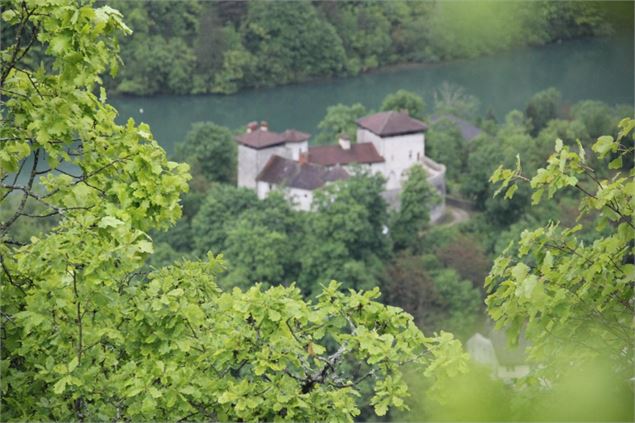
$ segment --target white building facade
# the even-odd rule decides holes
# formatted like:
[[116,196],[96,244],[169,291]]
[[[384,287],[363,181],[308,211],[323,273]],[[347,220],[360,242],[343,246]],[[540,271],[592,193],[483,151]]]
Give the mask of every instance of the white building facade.
[[338,144],[309,147],[309,135],[295,130],[287,130],[281,133],[269,131],[266,122],[249,124],[246,133],[235,138],[238,143],[238,185],[256,190],[259,198],[263,198],[274,188],[283,189],[299,210],[310,210],[314,190],[333,180],[347,178],[353,167],[361,167],[384,176],[386,180],[386,189],[384,196],[391,207],[399,208],[399,195],[407,176],[407,170],[417,164],[426,170],[430,182],[439,192],[442,202],[431,210],[432,222],[441,217],[445,208],[445,166],[435,162],[425,155],[425,133],[427,126],[422,122],[412,118],[405,113],[391,111],[377,113],[357,120],[357,142],[353,143],[345,137],[340,137]]

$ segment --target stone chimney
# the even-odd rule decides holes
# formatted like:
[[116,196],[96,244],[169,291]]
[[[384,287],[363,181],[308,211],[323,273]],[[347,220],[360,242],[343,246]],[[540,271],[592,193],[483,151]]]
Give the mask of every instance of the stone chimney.
[[340,147],[344,150],[350,150],[351,146],[351,142],[349,137],[345,134],[340,134],[339,137],[339,143]]
[[261,121],[260,124],[260,129],[263,131],[268,131],[268,128],[269,126],[267,121]]
[[249,133],[253,132],[254,131],[258,128],[258,124],[256,121],[252,121],[247,124],[246,132]]

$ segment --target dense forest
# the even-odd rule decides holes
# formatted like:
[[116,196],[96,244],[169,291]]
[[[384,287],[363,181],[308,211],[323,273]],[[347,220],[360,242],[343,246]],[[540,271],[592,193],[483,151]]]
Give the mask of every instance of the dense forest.
[[616,15],[632,13],[620,2],[553,1],[514,2],[372,1],[230,1],[160,1],[134,2],[123,0],[108,0],[107,4],[121,11],[134,35],[120,38],[123,64],[119,78],[107,81],[108,87],[118,93],[139,95],[162,94],[232,93],[244,88],[273,86],[327,77],[354,75],[386,65],[419,62],[434,62],[473,57],[525,45],[537,45],[579,37],[610,34],[614,29]]
[[[149,18],[125,16],[109,5],[53,0],[3,2],[3,49],[1,54],[0,207],[0,421],[345,421],[381,419],[427,421],[625,421],[633,419],[634,203],[635,121],[633,107],[588,100],[570,104],[553,88],[536,93],[523,108],[499,117],[479,114],[478,100],[456,85],[442,84],[428,105],[416,94],[401,90],[387,96],[377,110],[402,110],[428,123],[426,154],[448,167],[448,195],[464,208],[468,217],[456,220],[449,214],[434,226],[429,223],[430,209],[439,199],[420,166],[409,169],[398,210],[389,208],[382,195],[384,178],[358,169],[350,178],[321,187],[309,212],[296,211],[280,191],[260,201],[253,191],[236,187],[236,134],[245,128],[225,128],[212,122],[197,122],[169,158],[143,122],[116,123],[117,112],[108,102],[107,85],[119,80],[118,38]],[[509,383],[491,377],[490,370],[473,362],[463,346],[471,334],[495,323],[513,344],[526,344],[528,374]],[[339,132],[354,135],[355,119],[372,111],[359,104],[336,104],[326,110],[315,142],[330,143]],[[122,9],[179,11],[171,19],[176,28],[194,28],[208,3],[122,3]],[[229,32],[244,28],[244,17],[275,12],[279,3],[218,3],[213,6],[236,18]],[[303,20],[326,14],[326,6],[340,10],[359,3],[286,3],[285,14],[304,7]],[[546,3],[548,11],[570,7],[578,26],[590,17],[574,3]],[[467,138],[462,130],[466,123],[477,125],[478,135]],[[372,8],[398,8],[400,3],[360,3]],[[435,3],[403,3],[404,7],[437,7]],[[263,19],[268,25],[280,25],[279,17]],[[266,35],[261,26],[250,26],[254,34]],[[342,36],[335,29],[320,36]]]

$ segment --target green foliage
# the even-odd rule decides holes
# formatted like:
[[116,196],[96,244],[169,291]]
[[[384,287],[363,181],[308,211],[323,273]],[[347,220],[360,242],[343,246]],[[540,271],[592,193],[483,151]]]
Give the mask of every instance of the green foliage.
[[315,10],[309,1],[301,0],[287,3],[267,2],[249,2],[247,15],[242,27],[244,44],[247,50],[255,56],[256,62],[252,84],[258,86],[280,84],[304,80],[318,76],[332,76],[341,72],[345,56],[341,41],[334,29],[329,23],[319,19]]
[[355,140],[356,132],[357,127],[355,121],[369,113],[361,103],[356,103],[351,106],[347,106],[342,104],[338,104],[327,108],[326,115],[318,125],[320,132],[315,141],[316,144],[329,144],[337,141],[339,134],[346,134],[351,140]]
[[438,203],[439,197],[436,191],[429,183],[427,174],[424,168],[418,165],[413,165],[407,172],[407,178],[400,196],[400,208],[394,217],[390,229],[391,234],[396,250],[407,249],[411,249],[416,250],[419,246],[420,235],[422,230],[427,227],[430,221],[430,210]]
[[[188,189],[188,166],[168,161],[146,125],[115,125],[116,110],[107,105],[99,74],[118,63],[115,34],[127,31],[119,12],[107,6],[99,8],[65,1],[7,2],[1,17],[6,24],[16,26],[16,42],[2,51],[1,88],[5,97],[0,130],[0,169],[2,212],[0,227],[0,300],[1,312],[0,387],[3,419],[22,421],[108,421],[251,420],[352,421],[359,413],[365,393],[376,414],[382,416],[392,408],[403,408],[408,391],[402,372],[404,364],[413,365],[433,380],[466,369],[466,356],[449,333],[427,339],[415,326],[410,314],[378,303],[379,290],[341,292],[339,283],[330,280],[314,301],[306,301],[294,285],[263,290],[259,283],[244,291],[221,292],[216,281],[225,264],[212,254],[204,261],[181,261],[148,274],[141,271],[154,246],[147,232],[168,227],[180,217],[179,196]],[[253,193],[217,184],[193,221],[195,231],[210,236],[210,246],[257,242],[246,236],[263,234],[256,226],[285,211],[273,199],[262,216],[248,215],[237,227],[222,227],[226,210],[242,211],[256,199]],[[382,181],[376,178],[354,178],[350,185],[333,188],[345,206],[354,202],[363,209],[369,224],[351,242],[365,254],[383,252],[385,240],[377,236],[386,213],[380,194]],[[17,221],[54,218],[26,241],[16,242],[12,229]],[[32,71],[21,62],[32,45],[39,43],[49,57],[49,65]],[[275,237],[278,224],[291,228],[292,219],[273,219],[266,236]],[[176,253],[171,247],[161,243],[160,263]],[[169,13],[172,6],[152,5],[146,10]],[[172,30],[185,31],[176,18]]]
[[165,93],[186,94],[194,91],[192,75],[195,69],[197,58],[192,47],[192,41],[198,29],[198,17],[201,13],[201,5],[196,1],[178,2],[130,2],[118,0],[111,0],[107,3],[121,11],[134,32],[133,36],[122,40],[122,55],[124,59],[121,76],[111,81],[109,85],[120,93],[143,95]]
[[497,163],[504,163],[510,166],[514,163],[518,154],[537,156],[537,160],[528,160],[526,167],[530,169],[538,163],[541,156],[535,142],[528,133],[528,125],[523,114],[518,111],[512,111],[506,117],[505,123],[501,126],[493,139],[486,135],[475,140],[471,143],[467,161],[467,170],[463,176],[461,183],[461,190],[464,195],[475,201],[477,208],[486,212],[488,220],[499,226],[507,226],[520,218],[529,206],[529,191],[527,187],[520,187],[511,201],[505,201],[499,198],[492,198],[495,189],[487,182],[487,178],[494,170]]
[[483,289],[485,279],[491,267],[491,263],[486,254],[482,245],[473,236],[460,234],[438,250],[436,254],[443,265],[456,270],[461,277],[471,281],[474,287]]
[[[114,123],[116,110],[107,105],[99,74],[109,69],[115,74],[118,63],[114,33],[129,31],[116,10],[106,7],[96,8],[52,1],[6,3],[2,17],[5,24],[17,26],[15,43],[2,50],[1,84],[4,98],[2,114],[4,123],[0,129],[0,179],[14,182],[1,185],[2,210],[7,212],[0,226],[2,333],[2,418],[22,420],[59,420],[82,419],[91,403],[91,417],[99,419],[117,415],[107,399],[116,385],[102,376],[117,366],[119,352],[107,346],[123,338],[117,330],[128,296],[120,294],[128,274],[139,268],[153,247],[145,231],[168,226],[180,216],[179,195],[187,189],[187,166],[168,161],[146,125],[137,126],[131,119],[124,127]],[[36,219],[40,216],[55,217],[54,227],[32,237],[25,243],[16,243],[9,231],[14,224]],[[22,61],[33,43],[48,54],[48,65],[31,72]],[[21,199],[14,209],[6,199],[15,195]],[[32,203],[37,214],[28,213]]]
[[246,49],[242,44],[240,35],[232,26],[224,28],[223,33],[225,38],[226,50],[223,54],[223,61],[220,70],[214,74],[210,91],[216,93],[233,93],[246,86],[254,77],[256,62],[255,56]]
[[435,332],[441,330],[452,331],[463,336],[468,335],[473,328],[482,306],[482,297],[469,281],[463,279],[452,269],[442,268],[434,258],[429,256],[417,257],[407,251],[397,255],[387,268],[383,280],[383,288],[386,293],[386,303],[402,308],[413,316],[418,327],[427,332]]
[[467,146],[456,124],[446,119],[442,119],[432,124],[426,134],[426,149],[425,154],[436,161],[445,165],[447,178],[453,181],[457,181],[463,172],[467,158]]
[[413,118],[422,119],[425,108],[425,104],[420,95],[401,89],[394,93],[387,95],[382,102],[381,111],[400,111],[404,110]]
[[473,333],[479,312],[482,308],[482,298],[477,288],[473,287],[472,281],[463,279],[454,269],[440,269],[432,273],[438,293],[442,318],[441,329],[454,333],[464,339]]
[[231,131],[226,128],[210,122],[199,122],[193,124],[184,141],[176,145],[176,153],[177,159],[185,161],[191,165],[194,178],[191,183],[196,191],[205,191],[210,182],[232,183],[236,180],[237,150]]
[[192,230],[195,235],[194,244],[199,255],[204,256],[209,251],[218,254],[224,250],[228,227],[226,223],[248,209],[256,206],[258,199],[254,191],[246,188],[239,188],[224,184],[215,184],[209,191],[199,211],[192,221]]
[[633,417],[633,404],[632,391],[627,381],[614,379],[610,364],[603,360],[599,360],[586,366],[569,369],[557,384],[553,384],[547,389],[543,386],[531,391],[492,377],[491,369],[474,363],[470,364],[468,371],[442,380],[436,385],[437,397],[440,401],[423,394],[426,381],[419,379],[416,373],[407,375],[408,380],[417,385],[413,390],[423,393],[414,395],[406,402],[412,409],[408,412],[398,412],[396,417],[400,421],[421,421],[424,415],[426,421],[630,421]]
[[316,192],[313,205],[314,212],[306,217],[305,239],[301,255],[302,271],[298,281],[305,291],[310,292],[317,289],[318,283],[326,283],[337,275],[351,287],[356,289],[377,286],[378,278],[382,270],[382,260],[390,255],[390,238],[383,232],[388,220],[386,204],[381,194],[384,189],[384,179],[379,175],[369,175],[359,171],[349,179],[331,184]]
[[552,87],[534,94],[528,103],[525,113],[527,117],[531,120],[532,126],[532,134],[535,135],[539,133],[547,124],[550,121],[557,118],[561,101],[561,95],[559,91]]
[[573,118],[583,123],[590,137],[594,139],[604,134],[610,134],[618,120],[613,117],[610,107],[603,102],[591,100],[586,100],[575,104],[571,111]]
[[246,211],[232,221],[225,221],[228,228],[224,251],[229,264],[229,271],[227,277],[222,279],[223,285],[230,287],[237,286],[242,287],[249,286],[254,281],[270,284],[288,283],[297,279],[298,271],[298,253],[301,243],[302,226],[299,213],[294,211],[281,193],[273,192],[256,207]]
[[134,32],[133,37],[122,40],[123,71],[120,80],[107,80],[109,87],[124,93],[145,95],[161,93],[232,93],[244,88],[283,84],[330,76],[353,75],[382,66],[407,62],[437,62],[450,59],[474,57],[520,46],[544,44],[562,39],[608,34],[612,24],[632,14],[608,2],[548,1],[499,3],[490,1],[452,2],[415,2],[404,0],[381,2],[367,0],[351,2],[310,2],[306,0],[290,2],[210,2],[201,0],[138,2],[107,0],[108,4],[122,11]]
[[[523,326],[531,343],[530,356],[535,361],[548,364],[545,370],[554,380],[570,366],[602,357],[610,360],[613,371],[625,379],[631,377],[632,365],[633,283],[632,242],[635,232],[632,224],[634,188],[633,169],[623,167],[622,158],[633,154],[633,119],[625,118],[620,122],[617,139],[607,135],[599,138],[592,149],[595,154],[612,173],[610,179],[598,179],[588,166],[587,151],[580,146],[573,149],[557,139],[555,151],[549,158],[546,167],[538,170],[530,182],[533,191],[532,202],[536,205],[544,197],[552,198],[555,194],[568,188],[582,193],[578,219],[588,216],[594,217],[591,227],[592,242],[581,240],[583,225],[565,227],[555,222],[532,231],[523,231],[516,251],[509,249],[496,260],[486,283],[491,293],[487,300],[490,315],[515,338]],[[501,190],[520,180],[526,180],[518,167],[514,170],[499,168],[492,176],[492,182],[502,181]]]

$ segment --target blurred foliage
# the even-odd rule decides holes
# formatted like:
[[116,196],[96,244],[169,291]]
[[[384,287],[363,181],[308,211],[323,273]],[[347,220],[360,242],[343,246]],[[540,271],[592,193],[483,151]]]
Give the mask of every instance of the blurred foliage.
[[337,142],[339,135],[345,135],[351,140],[355,140],[357,127],[355,121],[369,113],[361,103],[356,103],[350,106],[340,104],[335,105],[327,108],[326,115],[318,125],[320,132],[315,139],[315,144],[329,144]]
[[443,82],[439,88],[433,92],[434,106],[434,113],[440,116],[447,115],[452,115],[469,120],[475,118],[479,108],[479,100],[475,97],[465,92],[463,87],[447,82]]
[[232,183],[236,182],[237,151],[236,144],[231,131],[223,127],[210,122],[199,122],[192,125],[183,142],[176,144],[176,159],[188,162],[193,170],[194,177],[190,184],[194,191],[203,192],[207,190],[209,184],[213,182]]
[[423,99],[417,94],[402,89],[386,96],[383,101],[381,107],[381,111],[405,111],[410,116],[417,119],[422,119],[426,107]]
[[549,88],[533,95],[529,101],[525,113],[528,119],[530,119],[532,127],[532,135],[536,135],[546,126],[548,122],[558,117],[561,100],[561,94],[556,88]]
[[429,62],[477,56],[515,47],[544,44],[558,40],[612,33],[613,23],[619,31],[624,27],[624,15],[632,14],[632,6],[596,1],[557,1],[509,2],[489,1],[415,2],[404,0],[381,2],[366,0],[352,2],[320,1],[267,2],[254,0],[242,2],[221,1],[209,2],[204,0],[135,2],[120,0],[104,0],[107,4],[121,11],[135,35],[121,41],[124,66],[120,79],[106,81],[109,87],[121,93],[144,95],[164,93],[232,93],[244,88],[284,84],[322,77],[353,75],[385,65],[408,62]]
[[390,232],[394,245],[395,250],[410,249],[418,253],[421,249],[420,244],[421,232],[429,226],[430,218],[430,211],[442,200],[439,196],[435,188],[431,186],[428,180],[428,175],[423,167],[416,165],[407,170],[406,177],[400,197],[400,206],[398,211],[392,215],[390,226]]

